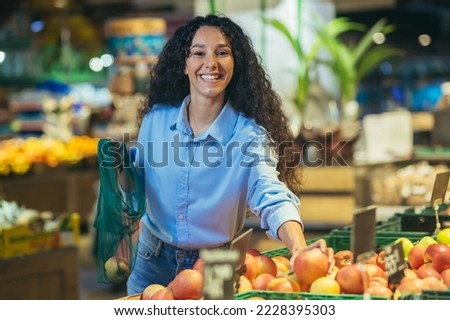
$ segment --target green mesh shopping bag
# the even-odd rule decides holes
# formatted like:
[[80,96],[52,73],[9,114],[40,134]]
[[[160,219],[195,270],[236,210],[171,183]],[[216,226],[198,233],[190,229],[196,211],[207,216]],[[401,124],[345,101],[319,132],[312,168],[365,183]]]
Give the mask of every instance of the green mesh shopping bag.
[[140,220],[145,211],[145,198],[143,188],[136,169],[130,160],[130,156],[124,143],[107,139],[101,139],[98,143],[98,162],[100,182],[96,216],[94,226],[97,231],[97,281],[103,283],[121,283],[127,279],[134,265],[137,252],[137,242]]

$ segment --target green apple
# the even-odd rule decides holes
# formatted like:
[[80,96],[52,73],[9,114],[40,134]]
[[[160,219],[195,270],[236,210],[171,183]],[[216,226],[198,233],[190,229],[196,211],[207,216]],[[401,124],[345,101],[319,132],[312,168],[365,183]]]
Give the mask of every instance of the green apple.
[[128,277],[130,273],[130,269],[125,259],[119,257],[113,256],[106,261],[104,265],[105,273],[106,277],[111,281],[115,283],[120,283],[125,281]]
[[431,244],[437,243],[437,242],[433,237],[429,236],[425,236],[423,237],[419,240],[418,244],[430,245]]
[[406,260],[411,249],[414,245],[412,241],[409,239],[405,237],[400,237],[394,242],[395,244],[400,243],[402,244],[403,254],[404,252],[404,257]]
[[450,245],[450,226],[449,228],[445,228],[439,231],[437,235],[436,236],[436,240],[438,243],[442,243],[445,244]]

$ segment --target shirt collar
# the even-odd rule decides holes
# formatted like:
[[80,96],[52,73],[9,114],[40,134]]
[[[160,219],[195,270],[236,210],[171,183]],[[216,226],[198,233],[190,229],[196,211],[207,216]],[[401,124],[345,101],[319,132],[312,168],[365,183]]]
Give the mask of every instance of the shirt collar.
[[[218,141],[224,146],[231,138],[233,134],[239,115],[239,114],[228,101],[222,109],[218,116],[208,129],[200,136],[196,138],[199,140],[203,140],[210,136]],[[180,108],[176,121],[171,127],[173,129],[177,129],[182,132],[189,135],[193,133],[188,121],[187,116],[187,107],[190,101],[190,96],[188,95],[183,101]]]

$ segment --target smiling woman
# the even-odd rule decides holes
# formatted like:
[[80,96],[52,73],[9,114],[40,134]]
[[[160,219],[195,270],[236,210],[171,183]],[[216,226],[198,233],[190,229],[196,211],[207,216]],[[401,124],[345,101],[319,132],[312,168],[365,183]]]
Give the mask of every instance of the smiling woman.
[[[139,113],[139,129],[135,165],[144,187],[147,207],[141,222],[137,259],[127,283],[129,295],[141,292],[153,282],[167,286],[182,270],[192,268],[199,257],[199,249],[227,248],[232,240],[242,233],[248,211],[258,217],[269,238],[282,241],[293,254],[313,247],[323,249],[319,242],[307,247],[300,217],[298,196],[299,176],[291,162],[295,158],[288,144],[293,142],[287,119],[282,110],[281,99],[274,90],[250,40],[241,27],[225,16],[210,15],[196,17],[175,31],[174,36],[168,40],[151,71],[147,98]],[[165,165],[154,166],[150,163],[154,155],[166,158]]]

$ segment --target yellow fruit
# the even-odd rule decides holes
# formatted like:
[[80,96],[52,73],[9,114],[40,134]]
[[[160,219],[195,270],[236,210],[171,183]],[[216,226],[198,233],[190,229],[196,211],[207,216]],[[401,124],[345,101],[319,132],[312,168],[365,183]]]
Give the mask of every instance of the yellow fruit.
[[421,244],[428,245],[433,244],[438,242],[432,237],[430,236],[425,236],[421,238],[418,243]]
[[450,226],[449,228],[445,228],[439,231],[437,235],[436,236],[436,240],[437,242],[450,245]]
[[405,237],[400,237],[395,241],[395,245],[396,244],[401,242],[404,255],[404,258],[407,259],[409,252],[414,245],[412,241],[409,239]]
[[322,277],[320,277],[313,281],[309,289],[309,292],[313,293],[324,294],[340,294],[341,290],[339,283],[333,278],[326,276]]

